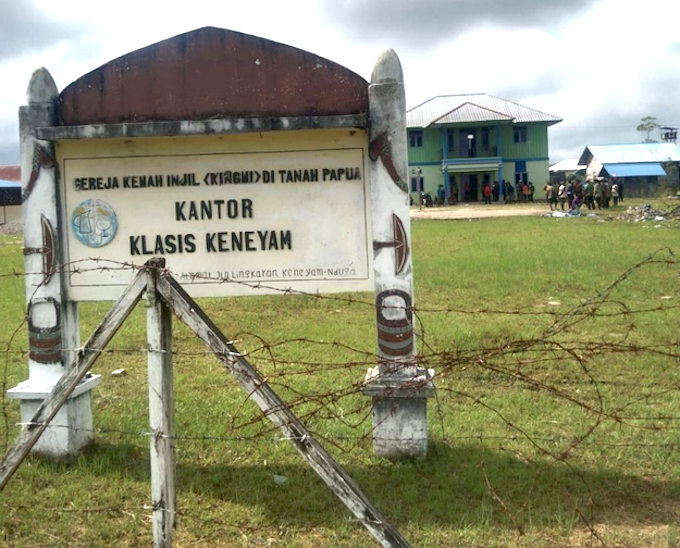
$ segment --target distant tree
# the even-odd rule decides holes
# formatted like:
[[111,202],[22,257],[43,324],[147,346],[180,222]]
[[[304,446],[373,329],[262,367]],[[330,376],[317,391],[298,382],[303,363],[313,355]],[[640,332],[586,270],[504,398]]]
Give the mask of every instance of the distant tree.
[[651,132],[656,129],[660,127],[657,121],[657,118],[653,116],[646,116],[641,119],[641,123],[637,126],[636,130],[646,134],[645,137],[644,142],[655,142],[655,140],[650,137]]

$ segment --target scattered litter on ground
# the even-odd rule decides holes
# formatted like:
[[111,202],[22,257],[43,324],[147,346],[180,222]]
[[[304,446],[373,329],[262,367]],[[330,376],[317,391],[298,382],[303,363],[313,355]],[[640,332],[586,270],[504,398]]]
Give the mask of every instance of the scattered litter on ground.
[[662,222],[674,220],[680,220],[680,205],[666,211],[653,208],[650,204],[643,204],[636,207],[629,206],[627,210],[617,215],[615,219],[631,222],[640,222],[651,221]]
[[572,211],[560,211],[554,210],[556,211],[550,211],[545,213],[541,215],[542,217],[561,218],[563,218],[569,216],[577,216],[581,214],[577,212],[576,213],[572,213]]
[[562,303],[559,301],[555,299],[552,298],[546,303],[552,306],[560,306]]
[[7,223],[0,225],[0,235],[4,235],[21,234],[23,231],[23,223],[22,219],[16,219]]
[[280,486],[285,484],[288,482],[288,478],[286,476],[280,475],[273,475],[273,479],[275,484]]
[[124,369],[118,369],[111,372],[111,374],[112,377],[121,377],[126,375],[127,373],[128,372]]

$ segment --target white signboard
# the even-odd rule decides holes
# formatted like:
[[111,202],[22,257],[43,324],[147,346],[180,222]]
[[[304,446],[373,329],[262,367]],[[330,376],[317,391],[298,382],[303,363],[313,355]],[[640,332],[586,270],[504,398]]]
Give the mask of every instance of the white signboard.
[[67,280],[69,299],[77,301],[115,299],[132,278],[132,269],[119,267],[125,264],[143,265],[150,257],[166,257],[168,268],[193,297],[274,293],[287,288],[309,292],[366,291],[373,289],[373,277],[366,133],[361,131],[317,130],[225,136],[112,140],[62,141],[57,147],[61,173],[61,213],[66,255],[62,260],[69,265]]

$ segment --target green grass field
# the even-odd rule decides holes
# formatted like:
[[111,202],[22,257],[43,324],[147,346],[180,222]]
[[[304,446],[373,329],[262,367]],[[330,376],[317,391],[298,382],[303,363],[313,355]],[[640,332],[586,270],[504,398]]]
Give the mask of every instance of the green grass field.
[[[370,294],[332,297],[272,296],[200,301],[208,313],[259,369],[414,547],[484,546],[601,546],[680,546],[680,359],[680,266],[668,252],[680,250],[680,226],[663,223],[628,223],[598,219],[515,218],[477,221],[424,221],[412,223],[416,302],[422,364],[437,371],[437,398],[429,402],[431,445],[427,460],[392,463],[373,456],[370,439],[370,401],[359,392],[365,371],[375,363],[374,311]],[[274,546],[323,548],[376,546],[373,540],[285,440],[281,439],[227,373],[187,329],[175,323],[175,380],[179,517],[175,546]],[[147,546],[151,544],[149,468],[144,306],[140,305],[92,370],[105,378],[93,397],[97,441],[72,463],[55,463],[28,458],[0,496],[0,546]],[[23,277],[3,275],[0,279],[0,344],[5,387],[27,379]],[[21,240],[0,236],[0,275],[22,271]],[[5,399],[1,440],[11,443],[18,432],[18,403]],[[109,307],[109,303],[81,305],[83,340]],[[637,267],[612,286],[621,275],[656,252],[656,260]],[[125,367],[127,376],[112,379],[110,371]],[[287,482],[278,486],[272,476],[286,476]]]

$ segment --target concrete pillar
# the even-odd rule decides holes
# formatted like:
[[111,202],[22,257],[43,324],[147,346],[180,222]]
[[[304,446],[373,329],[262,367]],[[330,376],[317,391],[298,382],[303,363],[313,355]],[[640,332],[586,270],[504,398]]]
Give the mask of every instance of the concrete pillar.
[[[24,228],[24,258],[29,346],[29,378],[7,392],[8,397],[20,400],[22,422],[28,421],[67,368],[72,366],[76,348],[80,345],[77,305],[67,300],[64,290],[60,243],[62,237],[58,214],[58,182],[59,170],[55,159],[53,143],[36,139],[34,135],[35,128],[56,125],[55,109],[58,91],[53,79],[47,69],[41,68],[33,73],[27,91],[27,105],[20,108],[20,140],[22,160],[22,193]],[[87,376],[59,412],[32,451],[50,457],[63,458],[75,455],[92,439],[91,389],[102,381],[99,376]]]
[[375,285],[379,364],[369,370],[365,380],[364,393],[372,398],[373,442],[376,454],[392,459],[403,457],[422,457],[426,455],[428,443],[427,398],[434,394],[433,371],[420,368],[417,364],[413,320],[413,280],[407,178],[407,156],[403,72],[398,58],[394,50],[386,50],[379,57],[374,68],[369,88],[370,132],[370,163]]

